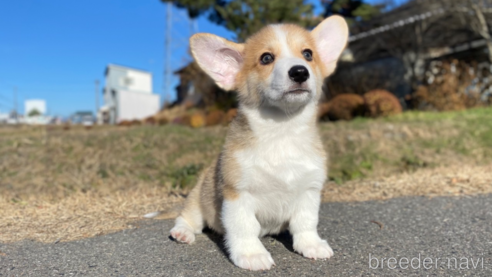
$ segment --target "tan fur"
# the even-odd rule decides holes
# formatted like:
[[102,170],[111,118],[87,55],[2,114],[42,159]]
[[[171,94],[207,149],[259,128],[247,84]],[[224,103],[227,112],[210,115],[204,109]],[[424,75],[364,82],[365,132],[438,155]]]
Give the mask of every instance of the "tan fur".
[[[255,86],[260,83],[264,83],[272,73],[275,62],[266,65],[259,63],[263,53],[270,53],[275,57],[281,57],[283,49],[287,49],[295,56],[304,60],[303,51],[307,49],[312,50],[313,60],[307,62],[316,76],[318,89],[322,86],[323,78],[332,73],[333,68],[327,68],[321,59],[312,33],[298,26],[297,25],[281,25],[267,26],[251,37],[243,44],[237,44],[209,34],[198,34],[193,36],[191,40],[192,53],[196,57],[198,49],[192,44],[196,41],[204,40],[224,42],[227,46],[240,53],[242,58],[240,70],[236,72],[233,89],[238,92],[240,103],[237,115],[231,123],[229,129],[223,149],[218,158],[211,166],[204,171],[195,187],[190,193],[181,216],[195,231],[201,230],[204,226],[193,226],[193,222],[202,222],[207,226],[220,233],[225,232],[221,220],[221,211],[224,200],[233,201],[241,196],[236,186],[242,178],[241,168],[237,157],[239,152],[246,149],[253,149],[257,147],[258,140],[253,133],[250,123],[241,107],[255,108],[260,106],[263,97]],[[327,159],[323,146],[316,127],[317,113],[313,113],[312,119],[309,120],[306,132],[312,134],[314,141],[314,149],[325,162],[325,168]],[[275,28],[279,28],[285,35],[287,42],[287,48],[274,38],[277,36]],[[220,80],[223,68],[216,69],[213,65],[205,70],[217,75]],[[210,63],[208,56],[204,56],[205,62]],[[200,67],[205,67],[198,60]],[[321,90],[317,89],[316,93],[320,94]],[[197,214],[201,220],[196,220]]]
[[[237,115],[232,122],[222,151],[215,163],[204,172],[197,185],[191,192],[185,208],[170,232],[172,237],[180,242],[193,243],[196,235],[206,226],[220,233],[225,233],[225,243],[233,263],[242,268],[253,270],[269,269],[276,263],[258,238],[270,234],[278,234],[288,227],[293,237],[293,249],[307,258],[328,259],[334,254],[326,240],[321,239],[317,233],[320,193],[327,176],[327,159],[316,125],[317,118],[316,105],[319,101],[324,78],[333,71],[348,35],[347,27],[343,18],[335,16],[325,20],[312,33],[294,25],[269,25],[242,44],[237,44],[209,34],[194,35],[191,40],[192,53],[202,68],[225,90],[235,89],[239,96],[239,106]],[[271,55],[273,59],[261,60],[265,54]],[[312,59],[307,55],[306,50],[312,52]]]
[[[193,210],[199,209],[207,226],[220,233],[224,232],[220,222],[220,209],[223,199],[235,200],[239,195],[235,186],[240,177],[239,165],[234,156],[235,152],[250,146],[254,143],[254,138],[246,118],[239,110],[237,115],[234,119],[230,127],[223,150],[216,161],[208,168],[204,171],[199,179],[197,184],[191,191],[185,204],[185,207],[181,214],[185,219],[190,218],[193,214]],[[191,219],[186,221],[190,223]]]
[[[254,146],[255,139],[244,114],[239,109],[238,114],[231,124],[226,139],[225,145],[218,159],[203,174],[195,188],[191,191],[181,215],[185,218],[191,215],[190,211],[199,208],[207,225],[216,231],[223,232],[220,220],[220,209],[223,199],[233,200],[239,197],[235,185],[240,177],[239,165],[234,154],[241,149]],[[237,86],[242,104],[257,106],[260,100],[260,95],[255,94],[253,89],[248,89],[248,78],[265,78],[270,75],[274,65],[261,65],[258,61],[263,53],[268,52],[276,56],[281,54],[281,47],[278,41],[270,38],[275,36],[272,26],[268,26],[248,39],[245,44],[238,44],[226,41],[229,46],[233,47],[245,57],[243,66],[236,79]],[[311,61],[314,71],[323,76],[327,76],[327,70],[319,59],[314,40],[310,33],[304,29],[295,25],[282,25],[281,28],[286,31],[289,46],[296,56],[303,58],[302,51],[309,48],[313,53],[313,61]],[[325,154],[321,141],[317,141],[316,146],[320,153]],[[311,127],[316,133],[316,122],[317,118],[313,116]],[[206,37],[209,34],[198,34]]]
[[[243,50],[241,52],[245,58],[243,66],[236,79],[238,93],[243,103],[254,107],[260,104],[260,95],[254,93],[255,89],[249,89],[249,87],[268,77],[272,72],[274,63],[267,65],[262,65],[258,62],[262,54],[267,52],[277,56],[282,55],[282,48],[277,40],[271,38],[275,37],[273,26],[267,26],[251,37],[244,44],[237,44],[233,47]],[[281,25],[281,29],[285,31],[288,38],[289,47],[296,56],[303,59],[302,51],[309,48],[313,53],[313,61],[311,61],[314,71],[323,76],[328,76],[329,73],[320,60],[313,37],[310,32],[298,26],[290,24]]]

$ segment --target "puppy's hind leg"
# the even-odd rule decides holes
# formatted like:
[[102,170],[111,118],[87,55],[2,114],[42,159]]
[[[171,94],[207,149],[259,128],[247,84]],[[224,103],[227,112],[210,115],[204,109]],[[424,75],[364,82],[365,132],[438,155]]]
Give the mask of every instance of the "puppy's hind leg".
[[201,233],[204,227],[204,221],[202,213],[200,206],[200,193],[203,182],[204,176],[206,174],[202,174],[202,175],[196,186],[195,186],[189,194],[187,199],[183,210],[180,215],[176,218],[175,225],[170,231],[171,235],[176,241],[189,244],[193,243],[195,240],[195,234]]

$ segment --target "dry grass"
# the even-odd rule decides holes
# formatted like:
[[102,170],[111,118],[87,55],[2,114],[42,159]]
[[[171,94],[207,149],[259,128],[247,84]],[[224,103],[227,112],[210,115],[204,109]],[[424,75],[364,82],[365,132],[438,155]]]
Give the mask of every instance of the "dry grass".
[[[134,227],[145,214],[161,210],[161,218],[174,216],[185,194],[194,183],[200,168],[213,161],[223,144],[226,128],[221,126],[197,129],[179,126],[167,125],[159,127],[142,126],[134,127],[97,127],[90,130],[75,128],[65,131],[61,129],[0,127],[0,243],[28,239],[49,242],[72,240]],[[481,109],[468,111],[448,113],[407,113],[394,117],[375,120],[361,119],[350,122],[324,123],[319,128],[326,148],[330,154],[330,181],[325,188],[324,199],[328,201],[357,201],[389,198],[407,195],[454,195],[492,192],[492,169],[490,165],[492,154],[492,109]]]
[[0,242],[12,242],[25,239],[30,239],[50,243],[86,238],[113,232],[124,229],[138,227],[137,219],[143,219],[146,214],[157,211],[161,212],[159,218],[168,218],[175,217],[179,211],[180,204],[184,198],[179,195],[169,195],[168,191],[161,188],[151,188],[147,187],[123,192],[118,191],[107,195],[94,193],[75,193],[56,202],[40,200],[34,197],[18,202],[12,202],[6,197],[0,198]]
[[221,127],[193,130],[186,127],[168,125],[163,127],[140,126],[136,127],[105,127],[88,130],[81,128],[64,131],[60,128],[49,130],[38,128],[23,128],[9,132],[5,130],[0,131],[9,135],[0,136],[0,194],[8,193],[15,199],[21,200],[31,196],[49,201],[62,199],[78,192],[97,192],[108,193],[116,191],[130,191],[137,187],[156,187],[170,190],[185,186],[193,181],[186,173],[181,172],[194,164],[197,168],[210,162],[217,154],[223,141],[226,129]]
[[375,178],[369,178],[365,180],[354,180],[341,185],[331,182],[326,185],[323,194],[323,200],[329,202],[365,201],[372,200],[383,200],[397,197],[410,196],[426,196],[430,197],[439,196],[450,196],[471,195],[492,193],[492,164],[484,166],[454,165],[455,166],[422,169],[412,172],[406,172],[385,177]]

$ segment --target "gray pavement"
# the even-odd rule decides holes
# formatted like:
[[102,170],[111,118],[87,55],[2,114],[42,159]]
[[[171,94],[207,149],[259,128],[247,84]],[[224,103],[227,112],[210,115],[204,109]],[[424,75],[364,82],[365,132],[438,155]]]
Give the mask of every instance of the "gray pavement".
[[[224,251],[221,237],[209,232],[198,236],[194,245],[177,244],[168,238],[168,232],[173,224],[172,220],[151,220],[141,222],[137,228],[103,236],[72,242],[49,244],[27,241],[11,244],[0,244],[0,251],[6,254],[0,256],[0,276],[240,276],[244,275],[277,276],[492,276],[492,195],[470,197],[450,198],[441,197],[437,198],[411,197],[379,202],[375,201],[359,203],[327,203],[322,205],[319,230],[322,237],[327,238],[335,253],[334,257],[327,261],[311,261],[293,252],[291,238],[288,234],[264,238],[263,242],[278,266],[267,272],[250,272],[235,267],[228,259]],[[368,264],[371,256],[372,264]]]

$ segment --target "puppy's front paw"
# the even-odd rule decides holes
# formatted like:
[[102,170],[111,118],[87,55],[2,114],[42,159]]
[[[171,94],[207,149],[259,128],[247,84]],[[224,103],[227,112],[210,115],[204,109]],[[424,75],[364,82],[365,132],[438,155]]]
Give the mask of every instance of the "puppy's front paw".
[[246,269],[255,271],[262,270],[269,270],[274,265],[275,265],[274,261],[271,256],[270,253],[265,250],[265,253],[247,254],[240,254],[233,258],[233,261],[236,266]]
[[325,240],[320,240],[318,243],[309,245],[305,245],[301,246],[296,249],[297,252],[301,253],[304,257],[314,259],[328,259],[332,257],[333,255],[333,251],[332,249]]
[[334,253],[332,249],[326,241],[321,239],[317,235],[314,237],[302,237],[294,239],[294,247],[295,251],[303,255],[304,257],[312,259],[328,259],[332,257]]
[[191,229],[181,226],[175,226],[170,232],[172,237],[177,241],[183,243],[192,244],[195,240],[195,235]]

